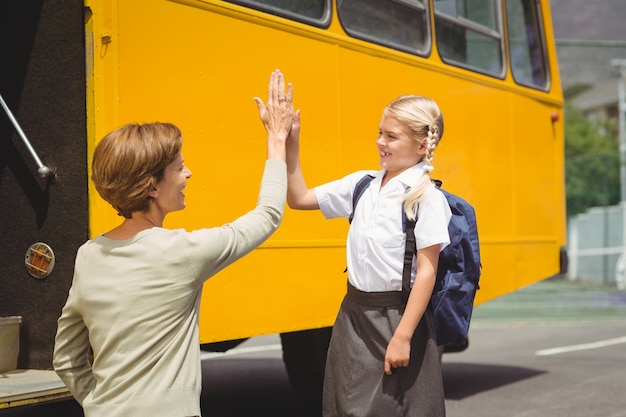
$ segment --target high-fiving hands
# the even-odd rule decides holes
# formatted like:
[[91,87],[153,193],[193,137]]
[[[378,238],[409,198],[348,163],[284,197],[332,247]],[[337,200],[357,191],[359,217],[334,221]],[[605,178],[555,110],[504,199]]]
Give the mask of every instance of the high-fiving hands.
[[292,127],[294,118],[293,97],[293,87],[291,83],[287,83],[287,91],[285,91],[285,82],[284,75],[278,70],[274,70],[271,75],[269,84],[267,104],[265,104],[261,98],[254,97],[258,107],[260,117],[269,135],[276,135],[282,139],[286,139]]

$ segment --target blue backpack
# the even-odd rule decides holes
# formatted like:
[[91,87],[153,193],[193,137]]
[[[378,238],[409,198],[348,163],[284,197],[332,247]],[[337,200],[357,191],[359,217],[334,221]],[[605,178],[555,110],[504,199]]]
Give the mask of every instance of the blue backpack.
[[[433,180],[435,184],[447,199],[452,215],[448,228],[451,243],[440,253],[435,286],[428,305],[432,315],[437,344],[451,348],[464,348],[468,343],[468,335],[474,300],[481,272],[480,250],[475,212],[474,208],[463,199],[440,188],[442,183],[438,180]],[[410,272],[416,249],[413,230],[416,222],[407,219],[403,209],[403,230],[406,234],[406,243],[403,276],[403,294],[406,302],[410,289]],[[353,208],[349,220],[352,221],[357,202],[374,177],[366,174],[356,185],[353,195]]]

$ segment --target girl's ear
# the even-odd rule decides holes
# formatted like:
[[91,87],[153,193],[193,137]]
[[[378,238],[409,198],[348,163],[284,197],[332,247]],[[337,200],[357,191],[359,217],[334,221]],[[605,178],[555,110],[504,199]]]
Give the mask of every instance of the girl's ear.
[[426,152],[427,148],[426,141],[424,140],[420,141],[418,143],[417,154],[423,156]]

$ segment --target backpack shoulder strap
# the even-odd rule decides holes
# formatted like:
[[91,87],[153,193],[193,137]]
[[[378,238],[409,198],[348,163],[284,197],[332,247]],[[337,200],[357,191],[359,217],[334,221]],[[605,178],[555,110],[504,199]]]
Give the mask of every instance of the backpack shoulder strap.
[[411,289],[410,282],[412,265],[416,250],[416,241],[414,231],[416,220],[412,220],[406,217],[404,210],[403,211],[403,216],[405,231],[405,250],[403,266],[402,283],[402,291],[403,303],[407,304]]
[[367,174],[360,179],[357,183],[354,190],[352,202],[352,211],[349,217],[349,222],[351,223],[353,219],[356,206],[363,193],[367,188],[370,184],[374,177],[373,175]]

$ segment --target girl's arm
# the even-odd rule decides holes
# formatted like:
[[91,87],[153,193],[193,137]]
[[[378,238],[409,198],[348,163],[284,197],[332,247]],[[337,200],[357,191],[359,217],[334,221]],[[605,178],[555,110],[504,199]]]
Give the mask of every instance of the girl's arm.
[[304,179],[300,162],[300,145],[299,141],[300,123],[300,110],[295,112],[293,124],[287,140],[286,150],[287,174],[288,181],[287,200],[289,207],[293,209],[307,210],[320,209],[314,189],[308,188]]
[[406,306],[405,311],[395,332],[387,347],[384,366],[384,372],[389,375],[392,373],[392,368],[405,367],[409,365],[410,351],[410,343],[415,330],[427,307],[434,287],[440,248],[440,244],[436,244],[417,251],[417,272],[414,284]]

